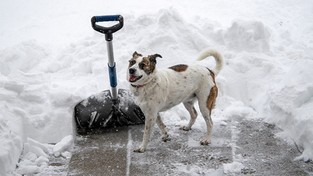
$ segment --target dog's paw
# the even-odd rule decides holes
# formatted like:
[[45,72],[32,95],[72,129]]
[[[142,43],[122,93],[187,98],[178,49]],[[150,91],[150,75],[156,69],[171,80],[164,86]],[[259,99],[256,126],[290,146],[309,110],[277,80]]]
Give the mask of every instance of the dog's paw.
[[205,138],[201,140],[200,143],[202,145],[209,145],[211,143],[211,139],[209,138]]
[[180,130],[188,131],[192,129],[191,128],[186,126],[182,126],[184,127],[180,127]]
[[146,150],[142,147],[138,147],[140,148],[134,150],[134,152],[139,153],[144,153],[145,151]]
[[171,141],[171,139],[168,134],[163,136],[162,137],[162,141],[164,142]]

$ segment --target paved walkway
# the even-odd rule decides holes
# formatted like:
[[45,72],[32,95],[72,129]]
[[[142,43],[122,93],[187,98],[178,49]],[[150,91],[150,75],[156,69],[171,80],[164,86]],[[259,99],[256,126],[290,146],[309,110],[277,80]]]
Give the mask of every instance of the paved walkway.
[[294,146],[290,146],[280,139],[275,138],[275,134],[278,130],[275,126],[267,124],[257,120],[248,121],[248,120],[235,119],[225,124],[216,124],[213,131],[212,144],[208,146],[200,146],[199,141],[204,132],[196,129],[187,132],[180,130],[175,126],[169,126],[171,136],[172,140],[165,143],[161,141],[159,132],[157,126],[146,153],[134,153],[133,151],[141,142],[143,131],[143,126],[134,126],[108,130],[100,134],[96,134],[88,136],[78,136],[72,158],[70,162],[68,175],[95,176],[127,176],[180,175],[178,176],[201,175],[266,175],[289,176],[313,175],[313,162],[305,163],[301,161],[292,161],[299,153]]

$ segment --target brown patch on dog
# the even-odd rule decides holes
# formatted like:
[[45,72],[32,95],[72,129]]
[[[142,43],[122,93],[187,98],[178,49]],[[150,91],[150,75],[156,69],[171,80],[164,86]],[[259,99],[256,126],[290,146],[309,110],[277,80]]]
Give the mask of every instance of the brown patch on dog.
[[154,69],[155,71],[156,63],[157,63],[156,58],[158,57],[162,58],[162,56],[158,54],[153,54],[155,55],[150,55],[147,57],[143,57],[142,61],[139,64],[139,68],[145,71],[145,73],[149,75],[149,74],[153,73]]
[[213,81],[214,85],[211,89],[207,100],[207,106],[210,112],[211,115],[211,112],[215,105],[216,100],[218,93],[218,89],[216,85],[215,78],[215,73],[211,70],[208,68],[207,68],[209,71]]
[[153,54],[155,55],[150,55],[148,56],[150,61],[153,62],[157,63],[156,62],[156,58],[158,57],[162,58],[163,57],[159,54]]
[[155,71],[156,62],[151,61],[149,57],[144,57],[140,63],[139,64],[139,68],[143,70],[144,70],[145,73],[149,75],[149,74],[153,73],[154,69]]
[[[153,54],[155,55],[150,55],[146,57],[143,57],[141,62],[138,64],[140,69],[144,70],[147,73],[145,74],[150,74],[155,70],[155,66],[157,62],[156,59],[158,57],[162,58],[163,57],[159,54]],[[129,68],[137,63],[138,58],[143,56],[141,55],[143,54],[138,53],[135,51],[132,56],[133,56],[133,58],[129,60]]]
[[198,114],[194,106],[193,107],[193,111],[196,117]]
[[132,56],[134,57],[132,58],[138,58],[139,57],[143,55],[141,54],[136,51],[135,51]]
[[211,70],[208,68],[206,69],[208,69],[213,80],[214,84],[216,84],[215,81],[215,73]]
[[138,53],[136,52],[138,51],[135,51],[132,56],[133,58],[129,60],[129,67],[128,65],[129,68],[135,64],[136,64],[137,61],[136,60],[137,58],[142,56],[142,54]]
[[182,72],[186,70],[187,70],[188,66],[189,65],[180,64],[178,65],[173,66],[168,68],[171,69],[177,72]]
[[207,100],[207,106],[210,112],[210,115],[213,108],[214,108],[216,99],[218,94],[218,90],[217,86],[213,86],[210,91],[210,93]]

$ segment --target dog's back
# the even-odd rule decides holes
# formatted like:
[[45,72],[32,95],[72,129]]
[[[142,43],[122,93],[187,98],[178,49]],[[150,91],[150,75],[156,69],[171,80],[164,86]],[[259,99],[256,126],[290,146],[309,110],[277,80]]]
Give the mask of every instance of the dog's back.
[[223,60],[221,55],[217,51],[213,50],[207,50],[201,54],[198,60],[202,60],[212,55],[215,58],[216,64],[215,68],[211,70],[206,67],[199,65],[187,65],[181,64],[170,67],[167,69],[162,69],[158,71],[157,75],[158,79],[158,83],[163,90],[161,94],[163,99],[162,107],[161,111],[166,110],[182,102],[184,102],[190,98],[196,95],[201,95],[203,91],[209,91],[212,87],[216,86],[215,79],[216,75],[219,73],[222,68],[223,64]]

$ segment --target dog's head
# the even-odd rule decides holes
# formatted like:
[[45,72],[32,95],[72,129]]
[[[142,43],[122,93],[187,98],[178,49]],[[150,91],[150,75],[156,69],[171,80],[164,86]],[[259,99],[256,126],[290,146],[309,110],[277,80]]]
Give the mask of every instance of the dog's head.
[[130,83],[134,85],[142,85],[148,83],[151,78],[151,74],[152,76],[155,71],[155,69],[157,61],[156,62],[157,57],[163,58],[162,57],[162,56],[158,54],[149,55],[144,57],[142,54],[140,54],[135,51],[132,56],[132,59],[129,60],[128,72],[127,73],[127,78]]

